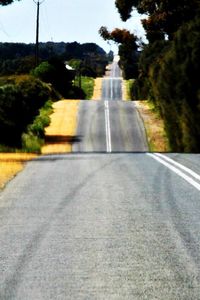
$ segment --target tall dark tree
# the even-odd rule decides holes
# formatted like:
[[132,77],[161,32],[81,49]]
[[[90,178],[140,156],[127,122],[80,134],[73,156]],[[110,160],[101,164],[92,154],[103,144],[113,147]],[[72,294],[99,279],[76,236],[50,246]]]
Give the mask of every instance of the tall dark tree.
[[160,113],[163,119],[171,150],[175,152],[200,152],[200,128],[199,124],[200,112],[200,101],[199,78],[195,75],[200,73],[199,57],[200,53],[200,0],[155,0],[131,0],[116,0],[115,2],[121,17],[125,21],[131,17],[131,13],[134,8],[141,14],[146,14],[146,18],[142,22],[149,44],[144,46],[139,63],[139,75],[134,84],[132,91],[134,99],[142,99],[147,98],[154,102]]
[[120,59],[119,64],[123,72],[124,79],[128,79],[137,77],[138,69],[138,53],[137,51],[138,47],[137,42],[138,40],[136,36],[125,29],[120,29],[116,28],[111,32],[109,32],[107,28],[103,26],[103,27],[100,28],[99,32],[103,39],[106,40],[111,40],[118,44],[119,44],[119,53]]
[[[4,6],[12,3],[13,2],[15,1],[13,0],[0,0],[0,5]],[[19,1],[21,0],[16,0]]]
[[147,18],[142,21],[149,42],[153,42],[156,40],[166,39],[166,35],[170,40],[174,38],[174,33],[186,22],[193,20],[196,15],[200,10],[200,0],[175,0],[156,0],[158,1],[150,0],[116,0],[115,3],[118,10],[123,21],[125,21],[131,17],[131,13],[134,8],[141,14],[146,14]]

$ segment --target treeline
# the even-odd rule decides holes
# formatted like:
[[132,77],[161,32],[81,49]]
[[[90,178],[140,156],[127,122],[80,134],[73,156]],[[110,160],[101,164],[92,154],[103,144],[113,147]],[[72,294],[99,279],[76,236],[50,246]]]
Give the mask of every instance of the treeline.
[[[179,152],[200,152],[200,82],[199,78],[200,66],[200,4],[199,0],[158,1],[148,0],[150,1],[140,0],[135,1],[121,0],[116,0],[116,5],[121,17],[124,21],[131,17],[131,11],[136,8],[138,12],[147,16],[142,21],[148,41],[148,45],[141,45],[140,41],[133,35],[135,39],[132,45],[132,52],[137,44],[142,49],[138,64],[138,77],[132,73],[132,78],[136,79],[132,89],[132,99],[150,99],[155,105],[163,119],[172,151]],[[129,50],[126,55],[131,55]],[[130,48],[132,43],[129,43]]]
[[[86,95],[82,88],[74,85],[74,80],[77,75],[81,76],[85,74],[94,77],[104,74],[109,57],[104,50],[95,44],[90,43],[81,45],[75,42],[73,43],[40,43],[40,54],[39,65],[35,67],[35,56],[34,58],[35,47],[32,43],[28,45],[19,43],[0,43],[0,151],[7,151],[9,146],[9,151],[13,148],[22,149],[29,152],[39,152],[44,142],[44,135],[45,127],[49,124],[50,120],[49,115],[52,110],[52,102],[62,98],[85,99]],[[67,67],[68,64],[74,65],[74,71]]]
[[[93,77],[101,76],[104,74],[107,63],[109,58],[106,52],[100,47],[94,43],[89,43],[81,44],[77,42],[69,43],[60,42],[60,43],[49,42],[45,43],[39,43],[39,52],[40,62],[49,60],[56,57],[63,61],[67,62],[73,59],[81,60],[83,71]],[[13,43],[0,43],[0,76],[4,75],[17,74],[25,74],[35,67],[35,44]]]
[[122,70],[122,72],[124,79],[130,79],[134,78],[138,76],[138,61],[140,53],[138,50],[137,37],[126,29],[122,29],[122,30],[117,28],[110,32],[108,31],[107,27],[103,26],[99,29],[99,33],[102,37],[103,39],[107,40],[111,40],[119,44],[119,57],[120,55],[119,65]]

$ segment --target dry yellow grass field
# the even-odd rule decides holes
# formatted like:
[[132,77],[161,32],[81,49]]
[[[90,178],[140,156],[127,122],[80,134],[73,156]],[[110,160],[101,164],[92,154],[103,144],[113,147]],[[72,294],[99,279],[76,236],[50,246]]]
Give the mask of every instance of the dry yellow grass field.
[[128,94],[126,80],[123,80],[122,83],[122,99],[125,101],[129,100],[130,98]]
[[99,100],[101,99],[102,87],[102,78],[96,78],[95,81],[94,90],[93,95],[91,100]]
[[77,116],[78,112],[78,108],[80,101],[78,100],[60,100],[62,101],[55,102],[53,106],[54,110],[53,114],[51,116],[51,122],[49,126],[45,129],[46,142],[42,149],[42,154],[61,153],[72,152],[72,143],[76,133]]
[[146,130],[148,141],[150,147],[150,151],[153,152],[167,152],[169,151],[169,147],[167,138],[165,134],[164,125],[163,120],[154,112],[152,110],[148,101],[135,101],[136,105],[137,108],[143,120]]
[[8,181],[12,179],[18,172],[22,170],[23,167],[25,162],[30,160],[36,157],[38,155],[33,154],[19,153],[0,153],[0,189],[2,189]]

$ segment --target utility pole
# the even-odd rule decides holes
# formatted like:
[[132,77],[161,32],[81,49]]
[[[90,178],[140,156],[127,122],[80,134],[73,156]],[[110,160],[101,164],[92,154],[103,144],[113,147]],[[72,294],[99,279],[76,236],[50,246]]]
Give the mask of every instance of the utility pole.
[[37,7],[37,11],[36,26],[36,38],[35,53],[35,65],[38,66],[39,60],[39,13],[40,5],[46,0],[40,0],[42,1],[36,0],[38,1],[34,0],[32,0],[36,3]]

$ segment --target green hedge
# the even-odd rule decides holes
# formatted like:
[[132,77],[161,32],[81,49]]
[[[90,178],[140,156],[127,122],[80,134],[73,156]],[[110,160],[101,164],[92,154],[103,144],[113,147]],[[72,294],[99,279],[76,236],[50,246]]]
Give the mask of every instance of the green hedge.
[[29,124],[33,123],[34,118],[38,115],[40,109],[50,97],[51,89],[47,85],[43,83],[39,80],[30,76],[18,82],[4,85],[0,87],[0,143],[13,147],[21,147],[21,136],[23,132],[25,132],[28,125]]
[[174,37],[173,41],[160,41],[146,46],[140,58],[140,73],[132,88],[132,99],[142,99],[147,98],[153,101],[161,116],[164,120],[165,127],[169,141],[171,150],[175,152],[200,152],[200,83],[199,79],[200,69],[200,17],[194,20],[185,24],[179,29]]
[[153,65],[150,69],[150,81],[154,96],[162,114],[172,151],[181,152],[200,152],[200,83],[199,79],[200,67],[200,33],[200,19],[193,20],[193,22],[183,25],[177,33],[175,38],[171,45],[170,49],[165,54],[162,60],[160,60],[158,65]]

